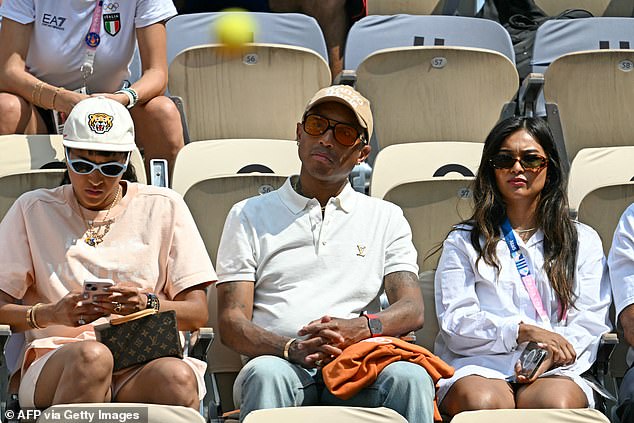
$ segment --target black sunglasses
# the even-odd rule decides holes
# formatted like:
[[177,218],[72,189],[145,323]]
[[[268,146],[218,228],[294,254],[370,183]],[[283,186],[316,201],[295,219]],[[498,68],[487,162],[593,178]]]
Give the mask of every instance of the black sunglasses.
[[495,169],[509,169],[513,167],[517,161],[525,170],[538,171],[547,166],[548,160],[546,157],[536,154],[527,154],[519,158],[514,157],[510,155],[501,153],[492,157],[489,161]]
[[315,114],[312,114],[305,117],[302,126],[305,132],[312,136],[317,136],[322,135],[330,129],[333,129],[334,137],[337,142],[345,146],[353,146],[359,138],[365,144],[367,144],[362,133],[354,127],[348,124],[340,122]]

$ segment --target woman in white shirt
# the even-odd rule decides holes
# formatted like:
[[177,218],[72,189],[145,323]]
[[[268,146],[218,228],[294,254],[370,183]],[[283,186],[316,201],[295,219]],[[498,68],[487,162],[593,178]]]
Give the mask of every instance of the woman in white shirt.
[[[559,156],[550,130],[542,119],[513,117],[499,123],[487,137],[473,191],[475,210],[471,218],[454,228],[445,241],[435,280],[436,306],[440,329],[435,348],[435,353],[456,368],[455,377],[441,381],[439,396],[443,413],[454,415],[464,410],[509,408],[574,408],[594,406],[592,388],[579,376],[590,368],[595,359],[601,334],[609,330],[608,311],[610,302],[609,283],[604,277],[604,259],[600,239],[595,231],[569,218],[566,196],[566,185]],[[526,344],[532,341],[549,353],[533,375],[523,375],[519,358]]]

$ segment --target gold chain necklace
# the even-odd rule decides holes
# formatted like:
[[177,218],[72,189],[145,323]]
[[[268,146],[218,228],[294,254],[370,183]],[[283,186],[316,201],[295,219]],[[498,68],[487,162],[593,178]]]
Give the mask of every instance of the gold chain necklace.
[[[121,187],[119,184],[115,197],[108,207],[104,219],[100,222],[106,225],[99,225],[96,229],[94,225],[95,222],[91,220],[86,220],[80,206],[79,211],[83,220],[86,221],[88,226],[84,240],[85,243],[92,247],[95,247],[103,241],[103,239],[109,231],[113,221],[107,219],[111,210],[118,201],[121,193]],[[103,229],[103,233],[101,233],[102,227]]]

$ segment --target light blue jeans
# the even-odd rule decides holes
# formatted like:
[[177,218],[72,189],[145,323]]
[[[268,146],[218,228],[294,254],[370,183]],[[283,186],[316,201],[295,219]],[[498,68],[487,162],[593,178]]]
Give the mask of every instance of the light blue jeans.
[[240,372],[234,385],[233,394],[236,406],[240,404],[240,417],[241,421],[253,410],[285,407],[319,405],[370,407],[386,407],[394,410],[406,418],[409,423],[433,423],[433,401],[435,397],[435,389],[431,378],[422,366],[407,362],[396,362],[389,365],[380,373],[376,381],[349,400],[338,399],[325,388],[320,373],[306,369],[275,356],[260,356],[249,361]]

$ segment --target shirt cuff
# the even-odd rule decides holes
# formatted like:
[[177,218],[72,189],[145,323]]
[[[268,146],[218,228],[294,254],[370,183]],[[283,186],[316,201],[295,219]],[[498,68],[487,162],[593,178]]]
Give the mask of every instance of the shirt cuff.
[[518,345],[517,341],[519,330],[519,325],[522,321],[516,317],[513,317],[508,319],[502,326],[501,334],[502,336],[502,341],[507,351],[515,351]]

